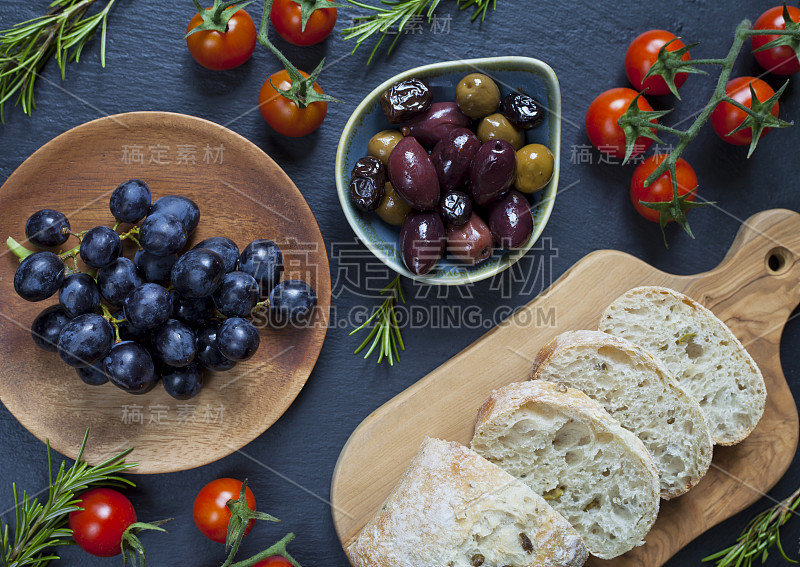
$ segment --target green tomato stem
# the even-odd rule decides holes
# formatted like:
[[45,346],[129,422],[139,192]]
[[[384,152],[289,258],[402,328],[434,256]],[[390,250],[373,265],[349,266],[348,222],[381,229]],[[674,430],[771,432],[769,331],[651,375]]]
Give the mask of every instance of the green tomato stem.
[[281,555],[290,561],[296,567],[300,567],[296,560],[290,556],[286,548],[295,537],[295,533],[289,533],[279,541],[267,549],[247,559],[231,564],[230,567],[252,567],[257,563],[275,555]]

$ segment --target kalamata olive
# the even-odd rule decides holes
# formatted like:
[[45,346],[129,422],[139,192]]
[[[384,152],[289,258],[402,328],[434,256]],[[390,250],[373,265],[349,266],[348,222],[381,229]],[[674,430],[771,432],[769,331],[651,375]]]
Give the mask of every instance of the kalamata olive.
[[400,236],[400,244],[404,263],[411,272],[417,275],[422,275],[430,272],[444,254],[446,243],[445,227],[438,213],[432,212],[411,212],[405,219],[402,226]]
[[519,149],[525,144],[525,137],[523,131],[514,126],[503,114],[495,113],[484,118],[479,125],[477,129],[477,134],[480,141],[484,143],[493,139],[500,139],[508,141],[513,147],[515,151]]
[[412,209],[397,193],[390,182],[386,182],[384,196],[377,209],[378,216],[385,222],[394,226],[400,226],[407,215]]
[[457,128],[468,128],[471,124],[470,118],[463,114],[455,102],[433,103],[429,111],[406,123],[400,129],[405,136],[413,136],[424,146],[432,148],[451,131]]
[[500,102],[500,92],[496,83],[489,77],[480,73],[472,73],[463,78],[456,87],[456,102],[463,113],[473,119],[479,119],[495,112]]
[[426,112],[431,106],[433,99],[433,94],[427,85],[420,80],[411,78],[397,83],[385,91],[381,98],[381,107],[389,122],[394,124],[407,121],[422,113]]
[[447,248],[456,259],[467,264],[473,265],[483,261],[491,256],[493,247],[493,238],[489,226],[474,212],[463,226],[447,225]]
[[481,206],[485,205],[498,198],[507,192],[515,178],[516,162],[516,154],[510,143],[504,140],[497,139],[488,141],[481,146],[472,161],[469,174],[470,190],[475,203]]
[[428,154],[414,137],[406,137],[396,145],[389,158],[389,178],[395,190],[413,209],[421,211],[433,210],[440,200],[440,190],[436,171],[431,162]]
[[539,144],[529,144],[517,151],[517,167],[514,185],[516,189],[524,193],[533,193],[542,189],[548,184],[554,173],[554,156],[546,146]]
[[375,178],[369,177],[353,177],[350,182],[349,186],[351,198],[355,206],[360,210],[364,212],[374,211],[378,208],[384,195],[384,184],[379,185]]
[[533,217],[531,211],[531,206],[527,199],[519,192],[512,190],[505,196],[491,204],[489,212],[489,226],[494,240],[501,248],[514,249],[519,248],[527,242],[533,231]]
[[450,132],[436,144],[430,156],[431,161],[436,169],[437,174],[441,189],[445,191],[460,188],[468,177],[470,162],[482,144],[473,132],[465,128],[456,128]]
[[502,99],[500,106],[500,112],[514,125],[519,128],[526,130],[538,127],[543,123],[545,116],[545,111],[542,105],[531,96],[520,93],[511,93]]
[[449,191],[443,197],[439,206],[439,211],[445,223],[458,227],[463,226],[470,218],[472,214],[472,204],[469,196],[459,191]]
[[383,185],[386,181],[386,171],[384,166],[378,158],[371,156],[367,156],[359,159],[351,171],[351,177],[373,177]]
[[385,167],[387,165],[389,156],[394,147],[403,137],[399,131],[395,130],[383,130],[372,137],[368,144],[368,154],[379,159]]

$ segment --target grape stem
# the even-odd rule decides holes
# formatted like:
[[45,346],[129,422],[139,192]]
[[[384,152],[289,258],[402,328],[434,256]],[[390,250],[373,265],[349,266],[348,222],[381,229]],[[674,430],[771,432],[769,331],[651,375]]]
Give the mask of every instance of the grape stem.
[[35,252],[27,248],[22,245],[12,237],[8,237],[6,243],[8,248],[19,260],[21,262],[26,258]]

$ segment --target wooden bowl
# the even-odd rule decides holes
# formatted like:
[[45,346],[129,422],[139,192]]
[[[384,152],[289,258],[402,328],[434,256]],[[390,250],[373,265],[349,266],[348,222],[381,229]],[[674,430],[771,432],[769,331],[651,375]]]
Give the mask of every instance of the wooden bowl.
[[[0,259],[0,361],[0,400],[28,430],[60,452],[74,459],[87,427],[91,430],[85,458],[93,464],[123,449],[136,447],[128,460],[140,464],[135,473],[164,473],[188,469],[215,461],[243,447],[270,427],[293,402],[311,373],[325,338],[330,305],[330,275],[326,248],[316,220],[300,192],[278,165],[250,141],[221,126],[198,118],[164,112],[138,112],[103,118],[77,127],[48,142],[21,165],[0,189],[0,235],[25,242],[24,225],[30,215],[41,208],[54,208],[67,215],[75,232],[115,223],[109,209],[109,196],[119,183],[131,178],[141,178],[150,185],[154,199],[167,194],[183,194],[200,206],[201,219],[187,246],[214,235],[230,237],[242,248],[256,238],[270,238],[283,249],[287,277],[303,279],[316,289],[319,299],[317,312],[308,327],[275,329],[260,325],[261,343],[257,356],[225,373],[209,373],[204,389],[192,400],[179,401],[169,397],[160,384],[152,391],[137,397],[110,385],[88,386],[55,354],[38,350],[30,337],[30,324],[41,310],[57,301],[57,297],[34,304],[20,299],[13,290],[13,276],[19,261],[6,250]],[[71,238],[64,248],[78,244]]]

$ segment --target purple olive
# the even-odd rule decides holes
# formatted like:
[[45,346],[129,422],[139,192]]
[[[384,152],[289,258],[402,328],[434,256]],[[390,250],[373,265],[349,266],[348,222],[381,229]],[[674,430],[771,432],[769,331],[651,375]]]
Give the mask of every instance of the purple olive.
[[499,198],[509,190],[514,180],[516,169],[516,152],[510,143],[504,140],[494,139],[486,142],[479,148],[472,161],[469,173],[470,189],[475,203],[481,206],[485,205]]
[[422,275],[430,272],[444,254],[446,243],[445,227],[439,215],[432,212],[411,212],[406,217],[401,228],[400,239],[401,252],[405,264],[410,271],[417,275]]
[[468,128],[471,124],[471,119],[463,113],[455,102],[443,102],[441,103],[433,103],[427,112],[405,123],[401,128],[403,135],[416,137],[423,146],[432,148],[443,138],[453,130],[457,128]]
[[436,170],[441,188],[445,191],[457,189],[462,186],[468,177],[470,164],[481,145],[477,136],[471,131],[465,128],[456,128],[450,132],[436,144],[430,156],[432,162]]
[[413,209],[421,211],[434,210],[440,199],[440,190],[436,171],[430,160],[429,155],[414,137],[406,137],[396,145],[389,157],[389,178],[395,190]]
[[448,225],[447,230],[447,247],[451,254],[457,259],[467,264],[472,265],[482,262],[491,256],[493,247],[493,240],[491,232],[488,226],[477,214],[473,213],[466,224],[459,227]]
[[469,221],[473,210],[471,201],[468,195],[459,191],[449,191],[443,197],[439,206],[439,211],[442,217],[443,221],[449,225],[458,226],[462,226]]
[[533,231],[534,223],[529,201],[518,190],[511,190],[507,195],[491,204],[489,212],[489,226],[494,240],[501,248],[512,249],[519,248],[527,242]]

